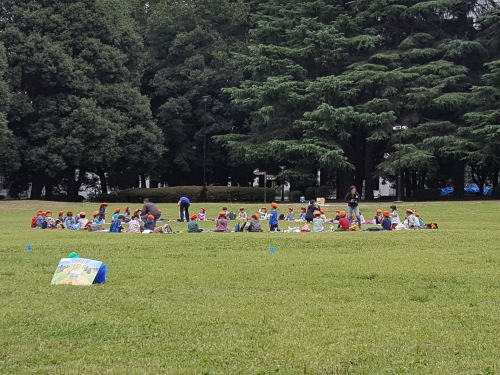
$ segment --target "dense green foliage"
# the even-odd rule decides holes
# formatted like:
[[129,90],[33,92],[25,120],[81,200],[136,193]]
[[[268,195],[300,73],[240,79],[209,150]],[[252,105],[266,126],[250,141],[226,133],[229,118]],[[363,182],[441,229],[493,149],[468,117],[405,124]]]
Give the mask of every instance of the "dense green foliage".
[[[491,0],[419,0],[367,1],[239,0],[163,1],[121,0],[20,1],[6,0],[0,6],[0,171],[12,196],[22,193],[30,186],[32,198],[62,193],[74,198],[82,185],[96,185],[98,190],[136,187],[149,175],[153,185],[225,185],[231,178],[233,184],[250,185],[255,167],[278,175],[278,182],[288,181],[301,191],[318,183],[342,190],[355,183],[369,200],[378,186],[379,176],[393,183],[400,168],[407,197],[419,189],[454,186],[458,196],[467,182],[475,182],[481,189],[487,184],[497,186],[499,166],[500,4]],[[398,133],[393,126],[404,126],[408,129]]]
[[[174,187],[168,187],[149,189],[143,188],[127,189],[119,191],[116,195],[99,196],[99,200],[102,201],[141,203],[144,198],[148,198],[157,203],[177,203],[182,196],[187,196],[193,202],[200,202],[202,187],[196,186],[176,186]],[[242,187],[209,186],[206,193],[206,200],[210,202],[264,202],[264,188]],[[266,200],[269,202],[273,201],[276,194],[275,190],[271,188],[266,188]]]
[[[30,229],[29,221],[37,209],[67,210],[93,212],[99,205],[38,201],[0,202],[2,237],[0,279],[0,345],[1,349],[0,374],[186,374],[371,375],[376,374],[451,375],[464,374],[491,375],[500,373],[498,333],[500,268],[497,233],[488,224],[499,207],[497,202],[421,203],[400,207],[417,209],[424,219],[439,222],[439,230],[384,232],[302,233],[216,233],[164,235],[143,235]],[[83,257],[100,260],[107,264],[109,272],[107,284],[85,287],[49,285],[59,260],[74,251]],[[160,204],[165,217],[178,218],[177,204]],[[221,204],[203,204],[211,218],[220,210]],[[375,204],[363,204],[365,215],[380,207]],[[170,222],[175,230],[186,229],[186,223]],[[204,222],[199,227],[210,230],[216,227],[214,222]],[[245,205],[246,212],[254,212],[259,205]],[[326,208],[329,215],[344,204]],[[193,204],[191,210],[196,213],[202,204]],[[28,242],[33,245],[33,252],[25,251]],[[229,204],[229,209],[235,211],[240,205]],[[110,204],[109,211],[124,204]],[[469,217],[475,220],[456,220]]]

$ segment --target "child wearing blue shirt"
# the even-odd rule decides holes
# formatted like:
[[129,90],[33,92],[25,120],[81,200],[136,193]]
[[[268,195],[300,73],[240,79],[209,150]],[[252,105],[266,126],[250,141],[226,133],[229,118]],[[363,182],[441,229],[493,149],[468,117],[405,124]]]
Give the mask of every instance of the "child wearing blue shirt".
[[383,214],[382,226],[381,230],[392,230],[391,225],[392,227],[392,222],[390,218],[390,212],[386,211],[384,211]]
[[155,223],[154,216],[152,215],[148,215],[147,220],[145,222],[144,228],[147,230],[151,230],[151,231],[155,229]]
[[270,231],[278,231],[278,222],[279,214],[277,208],[278,208],[278,204],[274,202],[271,203],[272,210],[270,213],[269,221]]

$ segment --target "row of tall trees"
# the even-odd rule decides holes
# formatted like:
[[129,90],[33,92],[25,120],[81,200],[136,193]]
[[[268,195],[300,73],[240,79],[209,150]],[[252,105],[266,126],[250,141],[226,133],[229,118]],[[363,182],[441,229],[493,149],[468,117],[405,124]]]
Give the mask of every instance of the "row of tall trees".
[[150,176],[153,182],[175,185],[202,184],[205,163],[208,183],[225,184],[230,176],[233,182],[247,185],[256,167],[275,173],[298,189],[316,184],[319,171],[322,183],[344,190],[352,183],[364,188],[366,198],[371,198],[380,176],[394,183],[399,169],[407,191],[453,184],[457,193],[463,191],[466,174],[481,187],[488,181],[497,184],[500,167],[500,3],[495,0],[358,0],[348,1],[334,0],[206,0],[188,1],[102,0],[4,0],[0,6],[0,171],[7,187],[15,196],[31,186],[31,198],[39,198],[44,187],[47,198],[60,191],[74,198],[89,175],[98,176],[101,189],[137,186],[141,177]]

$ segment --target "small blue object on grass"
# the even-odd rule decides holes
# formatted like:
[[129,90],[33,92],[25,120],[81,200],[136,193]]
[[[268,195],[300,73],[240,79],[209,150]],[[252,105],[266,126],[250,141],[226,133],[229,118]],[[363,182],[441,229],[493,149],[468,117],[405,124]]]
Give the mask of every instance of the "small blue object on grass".
[[276,253],[274,252],[276,251],[274,246],[270,248],[270,253],[272,254]]
[[105,283],[106,281],[106,276],[108,272],[106,264],[102,264],[99,269],[93,282],[95,284]]
[[33,248],[32,244],[28,244],[26,248],[26,251],[32,251],[33,249]]
[[79,255],[75,252],[73,252],[69,254],[68,257],[69,258],[79,258]]

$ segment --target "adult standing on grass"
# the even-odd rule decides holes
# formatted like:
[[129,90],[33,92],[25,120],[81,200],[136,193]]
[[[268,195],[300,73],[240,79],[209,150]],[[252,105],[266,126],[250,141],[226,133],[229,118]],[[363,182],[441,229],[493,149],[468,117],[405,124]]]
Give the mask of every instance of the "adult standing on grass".
[[306,212],[305,219],[308,223],[314,222],[313,221],[314,217],[314,213],[315,211],[319,211],[321,209],[319,205],[315,200],[311,200]]
[[182,196],[178,202],[178,205],[180,209],[180,217],[179,222],[189,221],[190,216],[189,215],[189,211],[190,201],[187,197],[183,196]]
[[161,214],[157,207],[156,207],[154,203],[150,202],[149,198],[145,198],[143,201],[144,206],[143,207],[141,211],[141,218],[144,222],[148,219],[148,215],[152,215],[154,218],[155,222],[160,218]]
[[359,204],[360,196],[355,186],[351,186],[345,198],[346,203],[348,204],[347,217],[350,221],[351,216],[352,218],[353,211],[355,215],[357,220],[359,229],[361,229],[361,222],[359,210]]

